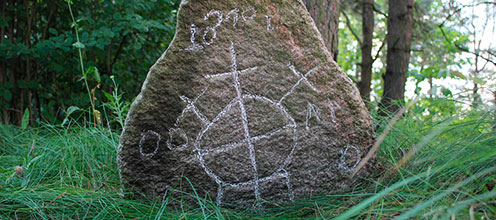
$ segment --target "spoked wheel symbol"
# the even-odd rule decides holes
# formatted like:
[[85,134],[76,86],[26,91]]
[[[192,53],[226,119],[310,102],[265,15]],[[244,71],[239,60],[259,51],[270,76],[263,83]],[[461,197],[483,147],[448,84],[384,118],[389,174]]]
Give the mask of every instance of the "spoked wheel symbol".
[[[205,76],[209,79],[216,78],[221,78],[227,80],[232,80],[236,93],[236,97],[227,104],[219,114],[201,130],[197,137],[194,145],[202,166],[208,175],[214,179],[219,186],[217,198],[217,204],[222,204],[223,190],[224,187],[239,187],[244,186],[252,187],[256,200],[260,201],[261,198],[259,186],[261,182],[278,179],[284,180],[288,188],[289,199],[293,199],[293,194],[289,180],[290,176],[285,167],[290,161],[291,156],[297,143],[296,123],[293,118],[282,104],[263,96],[249,94],[241,90],[239,75],[256,71],[258,67],[255,67],[243,70],[238,70],[234,44],[232,43],[230,49],[232,64],[231,72]],[[206,161],[211,154],[212,156],[231,151],[237,148],[245,148],[248,154],[245,162],[250,164],[244,164],[252,169],[245,177],[238,178],[234,178],[230,175],[224,175],[213,168]],[[267,112],[267,118],[271,115],[278,114],[279,118],[283,118],[286,123],[282,126],[260,134],[254,135],[250,129],[247,107],[252,104],[259,106],[264,105],[269,105],[273,112]],[[243,137],[239,140],[218,146],[209,146],[204,139],[205,135],[216,136],[215,133],[226,132],[214,125],[221,122],[227,118],[237,120],[241,123]],[[266,147],[257,143],[261,142],[266,145],[271,143],[270,139],[277,136],[285,136],[286,140],[293,140],[290,146],[285,146],[287,150],[282,152],[272,152],[287,155],[278,155],[279,158],[284,158],[266,166],[261,169],[257,164],[257,158],[271,157],[271,155],[260,155],[268,152],[262,148]]]
[[[288,68],[299,80],[277,101],[271,99],[264,96],[249,93],[243,90],[240,83],[240,75],[255,73],[259,67],[254,67],[241,70],[238,69],[234,43],[231,43],[230,49],[231,61],[231,72],[208,75],[204,77],[208,80],[230,80],[235,90],[235,97],[215,116],[213,120],[209,120],[194,104],[201,98],[209,88],[205,88],[194,100],[181,95],[182,100],[187,104],[173,126],[169,131],[169,136],[167,140],[167,147],[172,150],[185,150],[189,145],[189,139],[185,131],[178,125],[188,112],[193,112],[203,125],[193,144],[203,170],[218,184],[216,203],[220,205],[223,200],[224,191],[228,188],[240,188],[252,190],[258,207],[263,198],[263,184],[282,181],[287,188],[287,193],[290,200],[294,200],[294,194],[291,186],[290,175],[286,168],[290,162],[294,151],[298,143],[297,124],[282,103],[288,96],[292,94],[299,85],[305,84],[316,93],[320,92],[307,78],[320,67],[315,67],[305,74],[299,73],[293,65],[288,64]],[[140,153],[146,157],[153,157],[157,152],[161,138],[160,134],[152,131],[143,131],[140,143]],[[219,143],[223,139],[218,137],[231,133],[230,128],[238,131],[239,135],[231,139],[229,143]],[[150,150],[145,151],[142,147],[152,145]],[[263,109],[263,112],[256,113],[258,109]]]

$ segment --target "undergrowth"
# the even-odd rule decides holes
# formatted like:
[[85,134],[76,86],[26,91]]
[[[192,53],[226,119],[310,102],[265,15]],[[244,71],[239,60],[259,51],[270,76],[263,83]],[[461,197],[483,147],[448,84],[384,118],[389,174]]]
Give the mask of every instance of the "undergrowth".
[[[198,203],[194,206],[171,206],[170,204],[180,199],[165,195],[162,201],[135,199],[122,195],[116,161],[116,150],[119,134],[106,128],[83,125],[56,126],[48,125],[25,129],[0,124],[0,219],[247,219],[292,219],[296,218],[321,219],[496,219],[496,140],[495,121],[490,111],[479,111],[462,112],[450,117],[428,117],[412,113],[406,115],[396,124],[381,146],[377,159],[380,165],[376,174],[368,179],[369,184],[357,185],[352,191],[336,195],[322,195],[289,203],[279,207],[260,211],[244,210],[230,210],[215,206],[215,202],[202,198],[195,198]],[[376,121],[382,128],[387,121]],[[185,193],[184,196],[196,197]]]

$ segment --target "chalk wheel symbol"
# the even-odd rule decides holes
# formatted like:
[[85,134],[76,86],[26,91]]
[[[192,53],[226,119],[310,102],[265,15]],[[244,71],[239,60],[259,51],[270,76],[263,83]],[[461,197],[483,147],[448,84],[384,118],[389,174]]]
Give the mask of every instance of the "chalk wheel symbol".
[[[237,94],[223,110],[199,132],[194,145],[201,165],[209,176],[214,179],[218,185],[217,204],[222,204],[223,188],[227,186],[234,187],[246,186],[253,187],[255,198],[258,204],[261,198],[260,186],[259,183],[277,179],[284,179],[288,188],[288,193],[290,200],[294,198],[289,179],[290,175],[285,169],[297,144],[296,125],[295,121],[280,102],[276,102],[266,97],[257,95],[246,94],[242,89],[239,77],[240,75],[256,71],[259,67],[254,67],[242,70],[238,69],[237,57],[233,43],[231,43],[230,51],[231,57],[231,72],[208,75],[204,78],[211,79],[231,79]],[[265,105],[269,105],[276,109],[277,113],[282,115],[289,123],[266,133],[254,135],[250,130],[249,118],[245,104],[250,100]],[[236,123],[239,123],[237,127],[241,127],[239,134],[232,142],[218,146],[209,146],[209,144],[202,144],[202,140],[207,132],[211,133],[214,138],[222,137],[222,134],[226,134],[226,129],[236,127]],[[270,151],[271,143],[265,143],[266,150],[257,145],[257,141],[274,138],[277,134],[286,133],[290,135],[289,139],[293,142],[291,146],[284,145],[281,149],[287,149],[280,151],[278,149]],[[271,164],[264,164],[264,166],[258,166],[257,157],[265,158],[268,161],[279,161]],[[222,163],[206,164],[206,157],[217,152],[212,158]],[[225,120],[228,120],[227,126],[215,126]],[[264,112],[264,117],[271,116],[272,112]],[[277,160],[273,160],[274,156],[282,156],[283,159]],[[287,142],[288,138],[284,138],[278,142]],[[228,155],[222,158],[219,155],[223,153]],[[263,118],[259,121],[266,122],[270,121]],[[265,156],[261,152],[272,152]],[[237,107],[239,111],[230,112]]]
[[[296,124],[294,120],[283,106],[263,96],[249,95],[244,94],[242,98],[242,103],[249,103],[259,108],[270,109],[271,111],[267,112],[266,117],[277,116],[282,116],[287,123],[283,126],[272,129],[261,134],[247,138],[244,137],[237,140],[230,140],[226,143],[218,146],[211,146],[203,140],[206,135],[215,137],[226,132],[222,126],[214,126],[223,123],[229,119],[235,119],[229,121],[238,121],[242,124],[242,119],[240,103],[235,99],[224,108],[224,114],[220,114],[200,132],[195,143],[195,147],[199,154],[200,160],[208,174],[217,181],[220,185],[241,184],[253,184],[258,181],[268,180],[282,172],[289,161],[292,152],[297,143]],[[234,158],[218,158],[215,162],[215,166],[210,167],[205,161],[206,158],[218,156],[233,150],[249,154]],[[275,148],[271,150],[269,145],[278,145],[281,140],[291,142],[283,144],[285,149]],[[251,155],[248,149],[250,141],[254,147],[254,155]],[[254,156],[257,166],[255,170],[249,160]],[[229,169],[236,168],[227,173],[223,168]],[[240,173],[245,173],[245,176],[239,177]],[[257,145],[262,141],[266,145]],[[269,121],[262,117],[261,121]],[[270,140],[274,137],[278,137],[276,140]],[[238,165],[228,163],[240,163],[239,167]],[[262,126],[272,126],[270,125],[262,124]],[[263,170],[258,168],[263,165]],[[248,116],[251,112],[246,112]],[[240,123],[239,127],[243,127]],[[265,155],[260,153],[266,153]]]

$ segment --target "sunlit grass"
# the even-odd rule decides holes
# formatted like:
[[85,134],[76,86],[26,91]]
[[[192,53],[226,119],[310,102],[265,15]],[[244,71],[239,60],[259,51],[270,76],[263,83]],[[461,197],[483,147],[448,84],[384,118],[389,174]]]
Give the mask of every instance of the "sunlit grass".
[[[474,111],[459,114],[455,117],[420,117],[411,113],[401,119],[387,136],[378,153],[379,168],[377,173],[368,179],[369,184],[357,185],[352,191],[335,195],[323,195],[260,211],[244,210],[229,210],[215,206],[213,201],[185,193],[181,194],[197,201],[195,205],[174,206],[182,199],[167,194],[160,202],[122,195],[116,161],[116,148],[119,134],[108,129],[74,125],[65,128],[48,125],[25,130],[5,125],[0,125],[0,219],[182,219],[243,219],[247,218],[282,219],[301,218],[316,219],[496,219],[496,131],[492,128],[495,124],[490,111]],[[14,173],[15,166],[23,167],[23,175]],[[376,121],[382,128],[388,120]]]

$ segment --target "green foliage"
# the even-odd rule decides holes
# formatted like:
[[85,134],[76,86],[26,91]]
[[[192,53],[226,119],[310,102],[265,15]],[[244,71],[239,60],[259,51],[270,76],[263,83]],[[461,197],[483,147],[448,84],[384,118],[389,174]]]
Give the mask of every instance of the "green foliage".
[[116,122],[120,125],[120,129],[124,129],[124,122],[127,116],[131,103],[131,102],[122,100],[122,95],[119,91],[118,85],[116,84],[113,76],[110,77],[113,83],[114,87],[114,88],[111,94],[104,92],[104,93],[106,97],[109,101],[104,105],[111,110],[114,115],[114,119],[109,122]]
[[[469,36],[451,27],[448,27],[441,30],[440,26],[444,22],[450,12],[443,9],[444,6],[441,0],[434,1],[420,1],[416,6],[414,20],[415,26],[413,34],[412,47],[412,52],[409,76],[413,77],[417,86],[416,93],[420,92],[419,84],[427,79],[431,91],[431,95],[435,95],[435,86],[432,79],[442,79],[459,77],[461,74],[459,72],[463,64],[467,64],[467,60],[462,55],[462,51],[456,48],[452,42],[456,42],[460,45],[466,45],[469,41]],[[441,84],[441,89],[446,93],[448,89]]]
[[29,123],[29,109],[26,108],[24,112],[22,120],[21,127],[22,130],[26,129]]
[[[421,92],[420,83],[427,81],[431,91],[435,86],[434,79],[458,78],[469,79],[480,84],[487,80],[475,77],[466,77],[467,73],[461,73],[463,65],[470,64],[470,61],[456,45],[460,45],[467,50],[471,40],[470,35],[460,30],[457,23],[452,21],[457,16],[451,16],[454,10],[442,0],[426,0],[424,1],[416,1],[414,13],[414,24],[410,63],[407,77],[415,82],[417,95]],[[360,58],[361,54],[360,45],[352,33],[352,31],[361,39],[361,1],[342,2],[342,7],[348,16],[350,26],[346,25],[346,19],[342,18],[339,31],[339,48],[338,65],[357,83],[360,79]],[[386,62],[386,47],[383,43],[386,37],[387,25],[387,17],[380,13],[387,13],[387,1],[375,0],[375,23],[372,55],[378,57],[373,66],[372,87],[372,100],[377,102],[382,95],[382,76],[385,72]],[[443,93],[451,93],[446,85],[438,85]],[[370,103],[373,107],[376,103]],[[442,23],[443,29],[439,28]]]
[[68,108],[67,109],[65,113],[65,117],[61,125],[63,125],[67,123],[69,119],[70,115],[77,111],[81,109],[80,108],[76,106],[71,106]]
[[[116,82],[124,93],[123,99],[130,100],[136,96],[149,68],[167,47],[173,36],[175,29],[175,18],[179,0],[136,0],[132,1],[116,0],[117,1],[105,0],[85,1],[70,1],[74,16],[74,23],[71,17],[67,3],[63,1],[30,1],[26,4],[18,1],[1,1],[0,6],[6,9],[4,16],[0,17],[1,32],[6,34],[0,40],[0,68],[5,71],[5,76],[0,83],[0,96],[1,122],[21,124],[22,114],[27,105],[32,107],[31,115],[35,120],[53,123],[59,123],[64,119],[63,110],[71,106],[86,108],[91,105],[93,98],[88,99],[87,90],[84,79],[88,79],[89,90],[95,89],[95,109],[101,109],[105,96],[101,90],[110,92],[113,84],[109,77],[114,74]],[[88,69],[81,68],[82,60]],[[81,50],[81,60],[77,55]],[[76,37],[75,29],[79,33]],[[78,81],[82,76],[83,81]],[[100,83],[100,88],[95,88]]]

